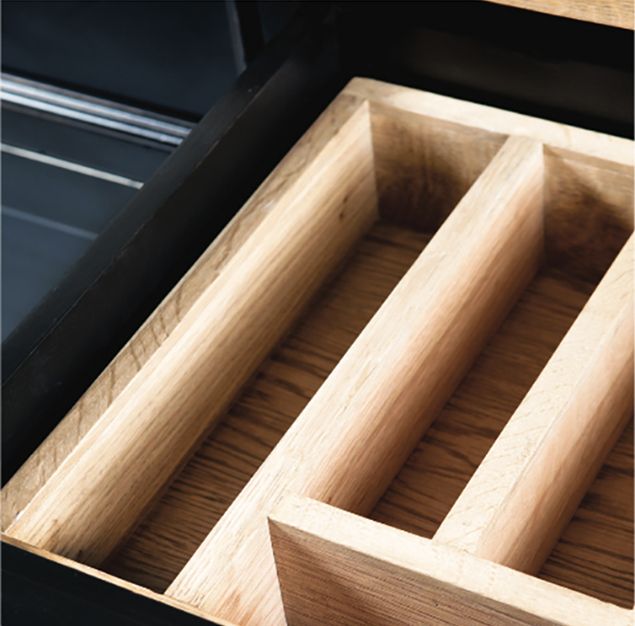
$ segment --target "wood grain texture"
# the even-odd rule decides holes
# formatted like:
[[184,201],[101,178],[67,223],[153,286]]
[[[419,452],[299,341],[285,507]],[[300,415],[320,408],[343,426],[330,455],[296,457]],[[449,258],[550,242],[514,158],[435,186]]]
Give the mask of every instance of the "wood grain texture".
[[[533,137],[545,144],[546,174],[545,189],[547,254],[561,258],[571,268],[577,265],[606,268],[613,255],[604,244],[608,232],[615,252],[624,242],[624,233],[633,228],[633,149],[630,141],[443,96],[361,78],[353,79],[325,114],[334,119],[358,107],[361,100],[367,99],[380,118],[396,117],[386,125],[376,124],[374,132],[392,128],[403,137],[405,125],[413,132],[439,124],[441,131],[446,127],[455,139],[467,132],[466,149],[496,141],[496,137],[517,133]],[[269,205],[253,196],[82,397],[76,405],[1,491],[1,527],[5,530],[23,508],[168,336],[204,290],[219,274],[267,213]],[[288,155],[263,184],[264,195],[272,201],[295,184],[302,172]],[[382,156],[378,140],[373,139],[379,179],[394,182],[401,173],[394,142],[386,144],[386,153]],[[411,191],[402,195],[402,204],[398,207],[397,188],[393,185],[386,191],[379,189],[380,196],[395,199],[382,201],[384,208],[412,215],[407,203],[417,200],[422,184],[414,180],[405,187]],[[318,126],[310,128],[295,149],[296,156],[301,150],[303,163],[310,163],[323,147],[326,138]],[[427,163],[424,139],[415,137],[405,140],[404,169],[418,162]],[[452,177],[437,167],[433,179],[452,181]],[[433,143],[427,152],[444,155]],[[478,167],[478,159],[471,161],[467,156],[469,167]],[[571,253],[569,241],[576,242]],[[418,123],[413,116],[424,119]],[[393,162],[397,169],[390,171]]]
[[633,229],[634,182],[632,168],[613,167],[611,163],[604,163],[600,166],[561,154],[546,146],[545,151],[545,248],[549,263],[572,275],[585,280],[599,281],[626,242]]
[[362,241],[349,261],[308,310],[290,334],[263,365],[215,430],[208,437],[133,534],[103,567],[109,572],[160,592],[166,589],[325,379],[422,250],[429,236],[379,221]]
[[[285,480],[270,500],[278,502],[291,490],[358,511],[419,534],[432,536],[507,419],[512,414],[564,332],[629,235],[633,225],[633,142],[432,94],[355,78],[307,133],[50,436],[2,491],[2,527],[6,529],[79,445],[91,446],[86,434],[133,384],[136,373],[148,364],[210,288],[215,289],[278,204],[303,196],[306,181],[321,181],[332,173],[352,192],[357,180],[339,159],[322,159],[344,120],[356,119],[361,140],[343,151],[344,162],[360,157],[369,203],[355,194],[338,196],[345,205],[358,202],[369,218],[343,249],[351,247],[377,213],[407,228],[434,231],[488,164],[508,134],[526,136],[544,144],[544,245],[547,261],[424,438],[420,434],[437,409],[410,414],[412,429],[401,423],[409,400],[371,389],[391,379],[393,388],[419,394],[426,371],[418,378],[400,370],[395,356],[411,338],[405,330],[431,314],[439,345],[453,353],[452,332],[443,335],[444,298],[475,273],[491,276],[480,287],[513,300],[535,265],[520,231],[498,250],[465,250],[446,245],[426,250],[429,268],[404,281],[401,304],[383,319],[392,336],[371,335],[364,349],[336,364],[425,242],[425,235],[380,224],[360,246],[356,255],[269,360],[254,362],[259,372],[228,412],[211,402],[202,408],[201,419],[209,420],[214,410],[227,421],[206,440],[132,536],[106,564],[106,570],[156,590],[164,590],[203,541],[202,556],[188,565],[181,577],[188,601],[205,607],[205,614],[243,615],[245,600],[211,583],[207,574],[219,563],[232,569],[234,553],[243,561],[220,582],[244,579],[250,590],[273,599],[272,623],[282,619],[275,587],[258,588],[260,571],[270,583],[274,566],[270,550],[261,562],[249,555],[268,545],[265,517],[271,503],[257,491],[271,473]],[[609,458],[538,576],[624,606],[632,606],[632,441],[626,433]],[[432,552],[429,577],[435,593],[413,598],[441,622],[465,623],[449,603],[454,602],[473,623],[526,623],[528,614],[535,623],[631,623],[633,615],[553,587],[519,573],[501,574],[501,569],[461,555],[454,571],[477,571],[483,580],[452,580],[439,591],[448,553],[424,541]],[[331,590],[340,601],[374,617],[385,615],[381,606],[409,612],[411,574],[417,576],[416,566],[400,570],[403,588],[381,596],[372,576],[351,581],[347,571]],[[497,284],[510,255],[525,260],[528,276]],[[438,293],[426,283],[439,266],[457,272],[455,282]],[[494,224],[480,232],[466,219],[465,232],[482,241],[508,230],[493,218],[500,205],[489,216]],[[355,404],[354,386],[329,390],[329,381],[338,377],[366,385],[368,403]],[[298,413],[313,415],[313,436],[297,436],[298,424],[283,435]],[[483,292],[477,291],[456,309],[482,316]],[[401,429],[385,446],[391,452],[367,444],[397,423]],[[371,412],[387,397],[382,419],[363,423],[358,410]],[[314,599],[324,609],[323,590],[296,609],[306,617]],[[429,301],[420,308],[403,306],[414,293]],[[205,552],[204,537],[221,520],[206,542],[215,536],[218,549]],[[42,550],[45,555],[81,570],[84,566]],[[183,437],[183,450],[197,444],[194,431]],[[316,207],[330,206],[334,194],[325,191],[324,202],[314,199]],[[115,584],[128,585],[121,579],[85,567]],[[257,520],[254,528],[242,526],[243,513]],[[360,424],[371,436],[355,442]],[[488,212],[487,203],[475,202],[475,212]],[[146,511],[125,514],[131,523]],[[295,474],[302,490],[284,477]],[[122,472],[122,485],[135,484]],[[450,396],[450,386],[434,394]],[[304,598],[313,583],[297,592]],[[381,544],[384,526],[373,541]],[[555,599],[564,607],[553,614]],[[58,515],[57,500],[48,512]],[[292,553],[284,562],[305,556]],[[281,444],[263,461],[282,436]],[[154,593],[131,584],[140,593]]]
[[295,185],[273,203],[265,193],[259,199],[270,206],[268,215],[225,268],[221,276],[206,289],[181,322],[9,527],[7,533],[26,542],[94,565],[103,561],[122,540],[200,439],[223,414],[231,400],[350,249],[376,218],[376,197],[367,107],[362,104],[350,115],[333,119],[331,111],[317,124],[330,139],[312,163],[304,163],[300,154],[294,161],[297,168],[305,170]]
[[630,30],[634,30],[634,13],[633,0],[500,0],[488,0],[495,3],[583,21],[601,24]]
[[353,114],[361,106],[360,98],[343,95],[334,100],[321,117],[322,122],[311,126],[293,149],[272,172],[252,196],[122,349],[104,371],[94,382],[60,423],[0,491],[0,518],[2,530],[6,530],[16,517],[128,384],[173,331],[201,295],[219,276],[223,270],[268,214],[270,207],[297,185],[307,167],[325,147],[332,135],[323,129]]
[[384,112],[388,106],[401,114],[412,113],[455,125],[460,125],[475,132],[480,131],[486,139],[487,133],[527,136],[548,146],[553,154],[631,174],[635,159],[632,140],[574,127],[547,120],[437,94],[370,79],[357,77],[352,79],[341,93],[368,101],[372,114],[378,106]]
[[289,497],[269,515],[269,526],[288,626],[323,625],[370,626],[427,624],[507,626],[511,624],[541,626],[557,624],[571,626],[625,626],[632,623],[632,612],[487,561],[482,560],[469,554],[311,500]]
[[380,213],[391,221],[433,233],[447,217],[499,150],[507,138],[504,134],[483,131],[479,129],[374,104],[371,120]]
[[[626,241],[633,228],[633,149],[630,141],[471,103],[402,87],[365,79],[353,79],[344,91],[369,99],[370,103],[380,208],[383,214],[423,228],[436,227],[475,178],[507,134],[529,136],[545,144],[545,247],[551,263],[557,263],[562,269],[583,279],[599,280]],[[418,210],[424,198],[430,205],[430,212]]]
[[633,477],[633,425],[632,420],[609,455],[595,480],[538,575],[542,578],[626,608],[634,607],[634,590],[633,573],[634,568]]
[[429,538],[433,536],[492,445],[534,382],[586,302],[594,287],[592,283],[574,281],[552,268],[544,267],[534,278],[500,327],[481,353],[471,369],[408,459],[372,512],[371,517],[380,522]]
[[[357,511],[368,512],[402,465],[424,430],[429,426],[492,332],[496,329],[537,269],[542,253],[542,200],[543,166],[541,145],[523,138],[510,138],[433,238],[332,373],[168,589],[167,593],[200,607],[212,609],[241,624],[279,623],[283,618],[273,558],[267,538],[266,515],[287,492],[306,495]],[[469,305],[470,315],[463,314]]]
[[463,549],[480,557],[529,573],[538,571],[569,520],[633,411],[633,342],[632,275],[633,252],[631,239],[617,258],[530,390],[480,465],[435,535],[435,541]]
[[[412,111],[404,111],[373,101],[371,119],[380,212],[391,220],[422,229],[435,230],[503,144],[505,135],[491,130],[457,123],[450,118],[442,120]],[[551,264],[557,264],[561,269],[584,279],[599,280],[624,244],[633,226],[633,170],[618,162],[589,160],[584,155],[545,145],[545,247]],[[553,133],[541,132],[548,139],[557,140]],[[527,134],[534,129],[530,123],[527,128],[518,128]],[[574,137],[578,129],[569,129]]]

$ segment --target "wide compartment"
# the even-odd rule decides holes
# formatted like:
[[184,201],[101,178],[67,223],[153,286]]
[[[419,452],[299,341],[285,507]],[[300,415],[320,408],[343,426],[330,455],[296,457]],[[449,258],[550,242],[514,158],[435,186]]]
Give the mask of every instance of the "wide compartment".
[[[137,366],[117,371],[116,363],[3,490],[5,533],[25,543],[75,560],[238,624],[284,622],[267,525],[268,514],[290,494],[311,498],[409,532],[535,574],[524,555],[490,555],[487,531],[482,545],[465,547],[457,533],[481,488],[480,466],[493,467],[501,446],[554,376],[549,368],[566,369],[585,330],[575,325],[607,318],[606,326],[595,324],[602,346],[612,346],[614,277],[619,276],[632,228],[633,169],[605,158],[576,152],[547,124],[512,115],[500,126],[486,120],[493,110],[471,111],[448,99],[458,114],[444,116],[433,97],[421,108],[412,91],[354,80],[307,132],[124,352]],[[550,554],[538,576],[627,607],[633,591],[632,429],[627,428],[565,531],[560,534],[592,477],[577,482],[561,513],[551,507],[535,532],[546,537],[538,552]],[[600,416],[610,432],[602,434],[588,471],[594,474],[624,423]],[[609,389],[597,406],[627,404],[625,386]],[[589,359],[600,370],[607,348]],[[543,439],[530,443],[542,454]],[[508,507],[504,493],[496,506]]]

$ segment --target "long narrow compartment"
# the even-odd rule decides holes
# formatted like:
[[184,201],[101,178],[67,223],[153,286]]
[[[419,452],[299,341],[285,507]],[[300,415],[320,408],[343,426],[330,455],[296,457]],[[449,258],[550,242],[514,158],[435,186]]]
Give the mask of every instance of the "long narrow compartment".
[[498,331],[489,342],[467,375],[415,449],[371,514],[373,519],[428,538],[432,537],[489,449],[545,365],[584,305],[595,286],[593,282],[577,280],[549,266],[542,268],[524,292]]
[[381,212],[380,219],[354,250],[351,257],[311,305],[295,327],[259,369],[214,431],[210,434],[130,536],[102,566],[106,571],[158,591],[164,591],[183,567],[301,411],[424,248],[426,243],[501,147],[506,137],[493,133],[476,133],[467,127],[424,120],[417,116],[402,118],[373,112],[371,116],[375,171]]
[[134,533],[103,567],[106,571],[158,591],[165,590],[319,387],[424,247],[429,238],[427,234],[379,221],[363,239],[338,275],[323,291],[284,341],[262,365],[216,429],[207,438]]
[[[542,266],[447,403],[369,515],[372,519],[432,539],[490,448],[562,340],[632,231],[632,172],[613,167],[610,163],[591,162],[545,149],[545,258]],[[628,608],[633,605],[633,449],[632,426],[622,436],[538,576]],[[413,189],[403,182],[393,186],[392,195],[380,196],[380,212],[403,203],[403,194]],[[394,131],[395,120],[387,118],[381,122]]]
[[[425,244],[498,151],[504,140],[503,135],[472,133],[468,127],[419,122],[417,118],[405,122],[373,113],[371,120],[377,185],[383,206],[380,219],[360,243],[333,281],[327,285],[284,341],[262,365],[251,382],[158,501],[129,538],[103,565],[106,571],[158,591],[164,592],[298,415],[424,248]],[[396,207],[398,189],[404,190],[404,183],[410,191]]]
[[[251,339],[258,342],[257,353],[274,337],[265,324],[275,324],[277,334],[290,319],[282,340],[255,369],[228,409],[221,413],[215,397],[205,404],[210,417],[193,415],[201,410],[183,395],[161,420],[165,423],[164,454],[154,448],[151,461],[142,462],[139,453],[160,441],[139,427],[135,434],[126,432],[127,424],[140,424],[139,418],[124,421],[111,405],[71,454],[74,463],[65,462],[8,528],[8,534],[160,592],[166,589],[378,309],[464,193],[468,190],[506,140],[501,133],[474,133],[466,126],[426,124],[426,158],[415,166],[423,172],[433,193],[426,202],[429,211],[424,221],[386,210],[378,217],[375,187],[390,192],[386,171],[399,171],[404,163],[385,164],[381,159],[388,151],[380,149],[378,164],[374,160],[375,130],[366,104],[341,98],[309,132],[277,174],[283,185],[274,178],[250,202],[248,213],[269,212],[274,196],[281,206],[279,232],[265,227],[273,221],[271,214],[255,231],[281,241],[286,228],[291,239],[289,208],[301,201],[307,232],[315,238],[295,250],[306,259],[286,285],[272,284],[294,309],[304,311],[296,320],[280,304],[280,322],[269,313],[249,327],[262,323],[264,332]],[[129,404],[140,401],[139,385],[154,385],[152,371],[167,364],[172,337],[158,350],[165,362],[148,363],[124,390]],[[199,436],[201,425],[180,430],[177,447],[172,451],[169,446],[173,421],[195,421],[218,425],[190,452],[185,451]],[[89,486],[96,499],[86,500],[81,481],[91,474],[96,441],[113,459],[100,458],[100,479],[105,487]],[[63,538],[48,525],[52,501],[65,518]],[[144,501],[143,506],[130,495],[121,480],[136,474],[135,488]],[[189,459],[166,484],[164,476],[185,454]],[[323,286],[305,305],[295,300],[298,291],[305,300],[320,279]],[[115,420],[120,443],[105,445]],[[238,261],[232,270],[243,286],[249,285]],[[186,315],[191,326],[198,324],[192,310],[203,311],[199,300]],[[127,410],[122,393],[113,400],[119,410]],[[261,244],[252,246],[254,256],[269,253]],[[57,493],[64,493],[68,509],[56,502]],[[334,276],[328,269],[339,257],[341,263]],[[197,357],[212,377],[217,370]],[[248,339],[240,338],[240,350],[249,349]],[[419,185],[414,203],[426,197]],[[158,433],[156,416],[146,423]],[[327,255],[316,256],[321,239]],[[452,155],[444,153],[448,141],[454,146]],[[172,334],[177,336],[187,325],[182,322]],[[264,240],[274,256],[277,245]],[[130,453],[120,447],[125,435]],[[421,211],[404,206],[415,217]],[[252,262],[241,250],[243,264]],[[301,230],[303,217],[293,218]],[[106,490],[113,504],[107,505],[104,496]],[[290,264],[298,262],[286,252]],[[81,472],[72,466],[83,463]]]

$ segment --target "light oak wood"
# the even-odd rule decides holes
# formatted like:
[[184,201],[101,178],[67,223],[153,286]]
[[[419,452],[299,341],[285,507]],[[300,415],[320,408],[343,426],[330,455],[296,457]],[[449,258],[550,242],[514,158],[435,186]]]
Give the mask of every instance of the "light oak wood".
[[[427,538],[432,538],[495,440],[542,370],[591,294],[595,285],[568,277],[547,267],[543,267],[525,291],[502,325],[417,446],[371,513],[372,519]],[[627,429],[609,456],[578,510],[539,574],[547,580],[626,607],[633,606],[633,429]]]
[[[25,507],[43,505],[50,520],[63,519],[61,552],[77,536],[94,537],[102,531],[82,527],[106,511],[116,536],[76,559],[100,561],[121,538],[125,542],[101,568],[152,588],[164,591],[202,542],[204,543],[170,589],[205,610],[191,609],[203,616],[240,615],[250,611],[251,598],[230,596],[241,584],[272,601],[272,610],[248,614],[255,624],[282,620],[265,516],[287,491],[307,495],[431,537],[597,283],[604,275],[633,228],[633,142],[474,104],[364,79],[353,79],[34,455],[2,491],[2,528],[10,527]],[[140,445],[154,469],[145,474],[144,458],[130,459],[129,472],[111,473],[102,485],[123,491],[145,485],[144,500],[121,514],[100,505],[100,487],[85,479],[89,497],[69,496],[80,515],[68,510],[65,491],[58,501],[40,487],[84,455],[98,453],[108,462],[78,466],[97,474],[119,454],[91,447],[91,427],[106,433],[101,416],[113,415],[155,362],[156,368],[209,291],[240,299],[228,285],[227,273],[242,267],[250,245],[261,253],[281,225],[272,215],[280,208],[308,200],[314,210],[309,227],[338,249],[329,269],[318,254],[318,274],[305,299],[282,321],[270,301],[260,303],[267,318],[261,354],[248,354],[255,377],[242,389],[204,390],[196,426],[182,433],[175,455],[181,459],[198,450],[181,471],[176,457],[160,461],[154,446]],[[625,606],[632,606],[633,443],[625,431],[538,576]],[[464,235],[476,248],[440,244],[439,238],[457,218],[452,209],[473,184],[479,187],[497,163],[496,154],[509,135],[527,136],[544,145],[533,152],[527,140],[514,138],[504,147],[525,145],[531,154],[525,174],[544,162],[542,210],[525,215],[542,217],[542,224],[524,223],[520,200],[507,225],[494,218],[505,203],[490,209],[473,196],[474,215],[464,219]],[[514,595],[544,606],[535,594],[573,605],[567,591],[512,571]],[[535,616],[533,604],[500,597],[497,590],[481,586],[484,607],[514,606],[511,615]],[[353,347],[336,365],[425,243],[431,233],[447,222]],[[542,247],[546,261],[453,395],[452,389],[537,268]],[[489,613],[469,612],[474,598],[469,583],[458,582],[458,604],[472,622],[492,623]],[[617,623],[632,612],[602,612],[591,598],[576,595],[575,603],[591,617]],[[357,212],[357,226],[348,230],[325,216],[339,202]],[[372,614],[375,600],[356,595],[366,579],[353,577],[342,589]],[[131,417],[117,426],[122,439],[152,437]],[[433,560],[429,580],[436,592],[445,570]],[[502,170],[489,198],[504,196],[508,179]],[[191,402],[167,386],[159,394],[170,403]],[[405,366],[425,359],[425,345],[439,348],[417,372]],[[303,260],[319,246],[303,232],[307,246],[297,246]],[[378,225],[357,245],[378,214],[399,226]],[[129,498],[106,491],[106,500],[118,507]],[[155,505],[152,498],[176,470],[175,478]],[[494,580],[507,586],[506,569],[494,566]],[[263,277],[253,270],[253,283],[234,282],[245,293]],[[429,324],[408,348],[409,329]],[[85,567],[44,550],[43,554],[77,568]],[[408,591],[411,572],[403,571],[401,597]],[[480,250],[476,243],[494,240],[501,248]],[[202,423],[223,422],[206,438]],[[227,568],[216,580],[208,575],[220,562]],[[183,357],[179,373],[186,382],[190,362]],[[166,457],[175,453],[164,438],[158,442]],[[439,418],[422,439],[421,433],[438,412]],[[88,568],[116,584],[129,583]],[[127,541],[126,534],[140,518],[143,522]],[[270,354],[270,350],[290,328],[292,333]],[[346,266],[339,262],[351,251],[358,250]],[[152,595],[172,604],[171,596]],[[310,603],[297,609],[308,615]],[[479,337],[468,334],[472,323]]]
[[[562,269],[583,279],[599,280],[623,245],[633,227],[633,150],[631,141],[497,109],[420,91],[366,79],[353,79],[344,91],[368,100],[371,108],[380,211],[385,216],[425,228],[441,221],[487,162],[488,157],[508,134],[530,136],[545,144],[545,249],[551,264],[557,263]],[[460,164],[457,168],[447,167],[448,162]]]
[[615,261],[533,386],[477,469],[474,475],[435,535],[435,541],[463,549],[480,557],[529,573],[539,570],[602,464],[608,451],[613,447],[633,412],[633,270],[632,238]]
[[608,164],[599,165],[586,162],[578,157],[565,156],[546,147],[545,154],[545,249],[548,263],[582,280],[599,281],[623,246],[633,229],[633,191],[635,187],[632,166],[625,171]]
[[620,28],[634,30],[634,12],[632,0],[488,0],[495,3],[583,21],[607,25]]
[[271,206],[296,186],[308,167],[331,139],[333,134],[324,127],[346,118],[359,108],[362,101],[354,95],[335,99],[323,116],[324,121],[311,126],[294,148],[273,171],[174,288],[83,395],[71,410],[0,491],[0,517],[2,530],[6,530],[16,517],[134,377],[170,335],[205,290],[213,283],[270,211]]
[[373,102],[371,120],[380,213],[383,217],[411,228],[434,232],[447,217],[500,149],[506,139],[506,134],[490,132],[388,107]]
[[[542,252],[542,197],[543,175],[542,145],[527,139],[511,137],[446,221],[326,381],[166,592],[202,608],[213,608],[222,615],[241,624],[279,623],[282,613],[272,555],[267,540],[266,515],[287,492],[305,495],[360,512],[368,512],[405,460],[424,430],[428,427],[482,347],[536,271]],[[469,305],[470,316],[461,314]]]
[[[297,416],[416,257],[428,237],[381,222],[374,226],[337,278],[301,319],[298,326],[257,372],[256,377],[190,461],[130,538],[105,566],[106,571],[158,591],[164,591]],[[542,268],[415,449],[371,514],[373,519],[431,538],[503,427],[522,400],[595,287]],[[608,459],[600,479],[548,561],[544,578],[625,606],[632,605],[632,465],[632,440],[626,432],[621,439],[622,452],[613,460]]]
[[[260,202],[270,204],[270,212],[225,268],[221,276],[202,294],[182,321],[6,531],[11,535],[36,546],[95,565],[103,561],[137,522],[141,514],[209,428],[223,414],[231,400],[322,284],[377,216],[367,107],[363,104],[333,124],[334,109],[327,112],[322,121],[322,132],[331,138],[293,186],[271,206],[271,199],[260,192]],[[295,166],[304,166],[300,154]]]
[[632,607],[634,603],[634,544],[635,530],[633,517],[634,505],[634,448],[633,424],[631,420],[588,491],[570,523],[566,528],[538,575],[542,578],[626,608]]
[[[329,108],[334,120],[343,108],[356,108],[362,99],[370,102],[373,132],[387,142],[394,132],[408,149],[398,152],[399,142],[387,143],[382,155],[382,142],[373,138],[381,209],[387,218],[404,223],[426,213],[426,207],[417,213],[409,208],[423,192],[418,177],[407,184],[401,194],[395,184],[404,169],[425,173],[425,167],[437,173],[426,177],[447,182],[449,194],[457,178],[482,167],[483,146],[502,141],[507,134],[519,134],[533,137],[545,144],[546,176],[545,201],[545,237],[548,257],[567,259],[568,268],[593,266],[594,275],[601,275],[626,239],[624,234],[633,228],[633,150],[631,141],[430,93],[356,77],[343,91],[353,99],[345,102],[341,98]],[[71,411],[0,492],[2,529],[6,529],[151,356],[163,343],[207,286],[212,283],[267,213],[269,204],[259,201],[263,196],[274,200],[293,186],[303,172],[290,154],[274,171],[257,194],[249,201],[82,397]],[[326,138],[317,124],[309,130],[294,152],[302,151],[302,162],[310,163],[323,147]],[[461,141],[465,149],[451,152],[453,158],[460,158],[461,169],[453,168],[446,156],[453,141]],[[431,188],[440,215],[450,206],[435,189]],[[441,164],[432,162],[431,158],[442,158]],[[417,135],[408,139],[406,130]],[[591,245],[592,254],[584,254]],[[387,192],[380,185],[390,185]]]
[[[385,111],[387,106],[400,114],[412,113],[444,123],[461,126],[466,132],[478,132],[485,137],[488,133],[529,136],[548,146],[553,155],[569,158],[632,175],[632,169],[635,159],[632,140],[574,127],[547,120],[437,94],[370,79],[357,77],[348,82],[342,93],[368,101],[372,112],[378,107]],[[623,214],[628,213],[627,207],[622,207]],[[630,223],[634,220],[631,214]]]
[[428,235],[380,221],[373,226],[336,277],[310,306],[290,333],[261,366],[216,428],[207,438],[132,535],[102,567],[108,572],[161,592],[167,588],[333,369],[417,257],[429,239]]
[[288,497],[269,515],[269,528],[288,626],[332,624],[375,626],[390,624],[468,625],[479,624],[507,626],[511,624],[585,626],[624,626],[632,624],[632,612],[473,556],[466,552],[442,545],[312,500]]
[[522,401],[588,299],[595,285],[576,281],[546,266],[541,268],[482,352],[432,425],[424,435],[372,512],[373,519],[428,538],[432,538],[500,433]]

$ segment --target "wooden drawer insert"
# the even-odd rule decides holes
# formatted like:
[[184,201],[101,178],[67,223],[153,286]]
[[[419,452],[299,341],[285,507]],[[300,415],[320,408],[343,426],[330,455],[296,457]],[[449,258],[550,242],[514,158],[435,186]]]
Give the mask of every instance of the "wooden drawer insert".
[[625,624],[633,621],[633,316],[632,304],[633,143],[629,141],[375,81],[355,79],[344,89],[2,492],[4,540],[46,555],[222,623],[261,624],[354,624],[432,623]]

